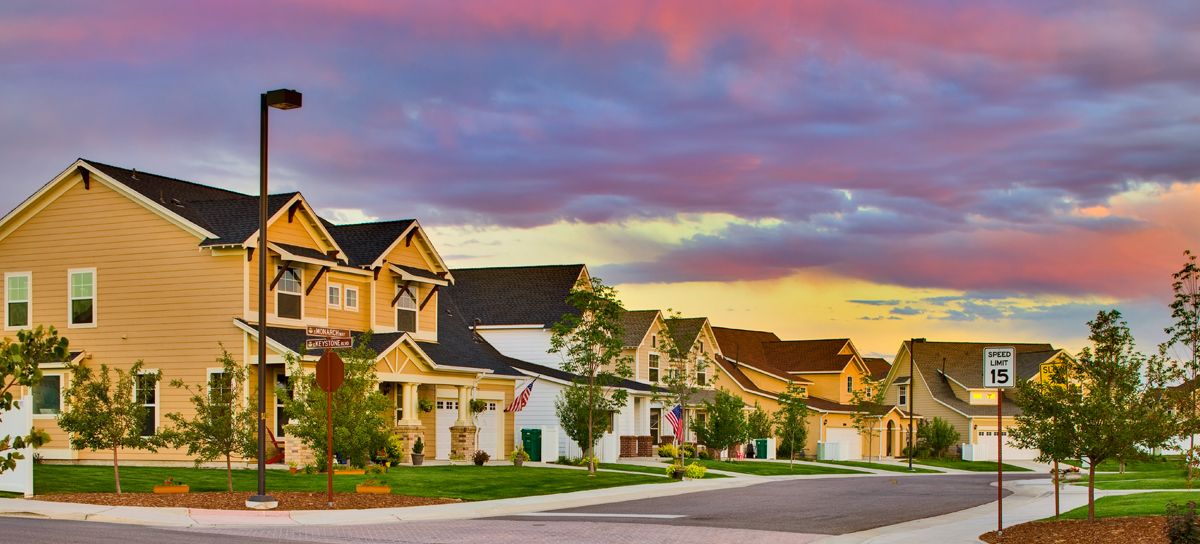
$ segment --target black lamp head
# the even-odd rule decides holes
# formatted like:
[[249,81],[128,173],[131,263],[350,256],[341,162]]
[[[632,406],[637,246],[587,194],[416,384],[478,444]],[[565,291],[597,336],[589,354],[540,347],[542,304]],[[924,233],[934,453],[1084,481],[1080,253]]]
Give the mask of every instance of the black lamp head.
[[302,94],[296,90],[288,89],[276,89],[265,93],[267,106],[283,110],[296,109],[302,107]]

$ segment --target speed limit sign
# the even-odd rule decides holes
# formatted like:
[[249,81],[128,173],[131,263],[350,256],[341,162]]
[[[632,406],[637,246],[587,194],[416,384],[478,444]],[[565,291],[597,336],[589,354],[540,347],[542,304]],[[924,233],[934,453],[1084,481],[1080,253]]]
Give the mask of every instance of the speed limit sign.
[[1010,388],[1014,386],[1016,381],[1015,347],[986,347],[984,351],[984,366],[983,387],[988,388]]

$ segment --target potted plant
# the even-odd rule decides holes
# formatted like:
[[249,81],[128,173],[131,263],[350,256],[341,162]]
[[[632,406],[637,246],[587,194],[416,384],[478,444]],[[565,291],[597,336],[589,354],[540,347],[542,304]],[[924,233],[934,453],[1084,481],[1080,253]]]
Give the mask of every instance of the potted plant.
[[168,478],[160,485],[155,485],[153,488],[153,493],[158,494],[181,494],[189,492],[189,486],[181,482],[174,481],[173,478]]
[[677,464],[671,463],[673,464],[668,465],[666,471],[666,475],[676,480],[683,480],[686,473],[686,469],[682,466]]
[[432,411],[434,407],[434,403],[427,399],[418,399],[418,405],[419,409],[423,412],[428,413]]
[[483,400],[479,399],[472,399],[470,402],[470,409],[472,413],[476,414],[481,413],[487,409],[487,402]]
[[415,466],[421,466],[423,463],[423,455],[424,445],[422,437],[418,436],[412,447],[412,464]]
[[473,455],[472,459],[475,465],[482,466],[490,459],[490,455],[486,451],[482,450],[477,450]]
[[356,485],[356,492],[362,494],[391,494],[391,487],[386,482],[382,482],[374,478],[369,478]]
[[509,457],[513,464],[518,467],[522,466],[525,461],[529,460],[529,456],[527,452],[523,448],[523,447],[519,447],[512,452]]
[[298,464],[294,461],[288,461],[289,473],[293,475],[297,474],[299,470]]

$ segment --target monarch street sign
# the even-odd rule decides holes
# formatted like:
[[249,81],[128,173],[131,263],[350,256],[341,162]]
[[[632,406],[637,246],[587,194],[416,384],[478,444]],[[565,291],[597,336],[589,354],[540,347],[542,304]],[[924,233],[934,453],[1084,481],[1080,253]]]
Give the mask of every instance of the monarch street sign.
[[1010,388],[1015,386],[1016,378],[1015,347],[988,347],[984,349],[983,387],[988,388]]
[[346,329],[339,329],[324,327],[307,326],[306,329],[306,336],[322,337],[327,338],[351,338],[350,330]]

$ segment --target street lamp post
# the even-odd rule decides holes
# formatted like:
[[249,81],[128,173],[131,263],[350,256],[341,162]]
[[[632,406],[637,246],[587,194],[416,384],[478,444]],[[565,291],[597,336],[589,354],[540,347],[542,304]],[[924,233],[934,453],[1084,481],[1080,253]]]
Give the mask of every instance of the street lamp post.
[[915,344],[919,342],[925,342],[926,338],[911,338],[909,347],[910,355],[908,394],[908,415],[909,419],[908,440],[908,465],[909,471],[913,471],[913,458],[915,455],[915,436],[914,432],[915,398],[915,375],[913,371],[915,359]]
[[268,107],[284,110],[300,108],[302,104],[302,93],[289,89],[277,89],[260,94],[260,186],[258,251],[259,255],[258,280],[258,317],[257,416],[257,494],[247,499],[247,507],[258,509],[274,509],[278,502],[266,493],[265,475],[266,437],[265,401],[266,391],[266,367],[267,279],[266,281],[268,254],[267,248],[268,198],[267,150],[268,146]]

